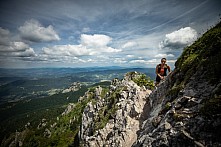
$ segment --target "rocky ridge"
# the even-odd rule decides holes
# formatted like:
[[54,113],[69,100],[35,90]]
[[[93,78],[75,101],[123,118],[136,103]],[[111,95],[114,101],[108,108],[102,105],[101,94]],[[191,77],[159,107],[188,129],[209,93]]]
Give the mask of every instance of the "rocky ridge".
[[219,73],[221,72],[221,59],[220,61],[221,53],[221,23],[219,23],[190,46],[185,48],[182,55],[179,58],[175,64],[176,67],[172,74],[168,76],[166,80],[157,88],[159,89],[153,91],[149,97],[151,103],[149,104],[151,108],[149,112],[149,117],[143,124],[137,141],[132,146],[209,146],[221,146],[221,115],[220,111],[221,105],[221,78]]
[[[202,113],[203,109],[206,107],[204,102],[206,98],[210,97],[211,94],[219,88],[220,90],[221,82],[217,85],[209,85],[208,83],[201,81],[192,81],[184,88],[179,91],[177,97],[173,98],[172,95],[168,94],[168,90],[165,90],[165,88],[171,80],[171,76],[169,76],[164,83],[161,84],[158,88],[158,90],[153,91],[149,97],[151,103],[149,103],[150,107],[149,116],[147,120],[145,120],[143,124],[137,140],[132,146],[202,146],[221,146],[220,137],[215,135],[219,134],[218,130],[220,130],[221,120],[220,115],[215,114],[214,119],[208,120]],[[192,88],[192,83],[194,85]]]
[[[110,91],[105,97],[99,97],[100,88],[96,89],[96,95],[97,103],[89,103],[84,110],[82,120],[82,125],[79,133],[83,146],[121,146],[125,147],[134,146],[177,146],[221,146],[221,115],[220,111],[221,105],[221,79],[220,75],[221,71],[221,23],[219,24],[206,33],[192,45],[184,49],[183,53],[177,61],[173,72],[152,92],[143,87],[136,84],[131,76],[126,75],[122,81],[113,81]],[[116,111],[107,119],[105,124],[101,127],[96,129],[96,122],[102,120],[101,116],[106,115],[104,110],[100,116],[99,112],[108,105],[117,106]],[[118,90],[118,95],[115,103],[111,103],[104,101],[109,98],[111,93],[116,93]]]
[[75,82],[73,83],[72,83],[70,87],[66,89],[63,90],[62,93],[67,93],[73,91],[71,92],[77,91],[81,88],[81,84],[79,82]]
[[[139,130],[143,120],[145,120],[143,113],[147,99],[151,91],[143,87],[138,86],[135,82],[131,80],[128,75],[123,78],[125,79],[121,80],[114,79],[110,87],[110,91],[106,93],[104,97],[102,97],[102,88],[98,86],[95,90],[95,95],[96,103],[91,102],[87,104],[86,108],[84,110],[82,117],[82,124],[80,132],[80,138],[84,146],[130,146],[136,141],[137,137],[136,132]],[[101,117],[107,117],[107,121],[105,125],[100,129],[95,129],[99,126],[96,125],[102,125],[102,122],[99,121],[103,121]],[[116,110],[112,111],[110,115],[107,114],[109,110],[113,108]],[[140,76],[137,72],[136,76]]]

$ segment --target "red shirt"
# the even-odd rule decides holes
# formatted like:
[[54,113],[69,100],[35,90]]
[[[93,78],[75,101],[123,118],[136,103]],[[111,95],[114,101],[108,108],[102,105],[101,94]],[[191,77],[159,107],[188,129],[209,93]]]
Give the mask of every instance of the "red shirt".
[[164,75],[164,67],[161,67],[160,71],[160,75]]

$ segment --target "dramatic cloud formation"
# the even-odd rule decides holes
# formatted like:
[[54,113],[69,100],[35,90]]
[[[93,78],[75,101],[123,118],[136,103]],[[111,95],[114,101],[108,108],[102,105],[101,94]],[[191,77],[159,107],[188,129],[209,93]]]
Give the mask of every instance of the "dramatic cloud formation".
[[26,44],[22,42],[10,42],[9,45],[0,45],[1,46],[0,49],[1,52],[13,52],[24,51],[30,47]]
[[36,20],[32,19],[30,20],[25,22],[23,26],[19,27],[19,30],[21,34],[21,37],[26,40],[34,42],[42,42],[55,41],[60,40],[59,36],[58,35],[51,25],[47,26],[49,27],[44,27]]
[[125,66],[154,67],[160,63],[160,58],[166,57],[169,64],[173,64],[182,52],[182,48],[190,44],[196,40],[197,34],[202,34],[211,26],[217,23],[219,19],[221,0],[199,0],[183,1],[169,0],[165,1],[157,0],[145,0],[141,1],[129,0],[112,1],[110,0],[61,0],[22,0],[22,2],[14,0],[0,2],[0,67],[42,67],[63,67],[116,66]]
[[33,49],[32,48],[28,48],[22,52],[12,52],[7,54],[7,56],[18,57],[32,57],[36,56],[36,55]]
[[1,45],[0,46],[0,56],[11,57],[27,57],[36,56],[35,52],[34,52],[33,48],[31,48],[26,44],[22,42],[11,42],[9,46]]
[[25,57],[36,56],[36,55],[33,49],[27,44],[23,42],[19,41],[13,41],[13,40],[10,35],[10,32],[11,31],[0,28],[0,56],[11,57]]
[[99,34],[92,35],[82,34],[80,38],[80,43],[82,44],[76,45],[56,45],[52,47],[45,47],[42,49],[44,53],[45,54],[49,55],[64,56],[79,56],[94,55],[98,55],[102,53],[120,52],[122,50],[120,49],[115,49],[111,47],[107,46],[110,42],[113,39],[110,37],[105,35]]
[[162,48],[177,49],[180,49],[184,47],[185,46],[189,45],[194,42],[197,38],[197,34],[196,30],[195,30],[190,27],[184,27],[186,28],[182,28],[169,34],[166,34],[166,39],[159,44],[159,46],[162,50]]
[[96,34],[92,35],[82,34],[81,37],[81,44],[89,48],[101,48],[105,47],[111,42],[112,38],[108,36],[100,34]]
[[81,45],[58,45],[48,48],[45,47],[42,49],[44,53],[49,55],[64,56],[78,56],[89,55],[89,52],[87,48]]

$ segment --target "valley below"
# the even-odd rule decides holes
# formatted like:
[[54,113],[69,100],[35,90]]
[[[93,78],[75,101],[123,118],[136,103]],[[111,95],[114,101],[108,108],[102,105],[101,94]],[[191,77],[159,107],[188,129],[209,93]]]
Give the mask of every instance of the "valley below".
[[109,86],[111,82],[110,81],[115,78],[123,78],[124,74],[131,71],[136,71],[144,73],[153,80],[154,78],[154,69],[148,68],[132,68],[110,67],[104,68],[59,68],[53,69],[49,68],[41,69],[0,69],[0,129],[0,139],[1,141],[5,138],[9,137],[11,133],[23,130],[28,125],[33,128],[37,127],[39,123],[42,119],[46,119],[51,121],[56,120],[59,115],[63,112],[69,103],[76,103],[81,96],[83,96],[88,89],[97,85]]

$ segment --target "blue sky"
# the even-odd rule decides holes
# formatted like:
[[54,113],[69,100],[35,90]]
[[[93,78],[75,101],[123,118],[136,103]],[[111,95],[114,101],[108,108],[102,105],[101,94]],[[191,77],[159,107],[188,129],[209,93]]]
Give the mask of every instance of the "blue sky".
[[179,0],[81,0],[9,0],[0,0],[0,67],[7,68],[24,68],[47,67],[79,67],[102,66],[145,67],[155,67],[160,61],[161,57],[166,57],[169,65],[173,67],[176,60],[182,52],[184,47],[189,45],[204,33],[208,29],[216,24],[220,20],[221,8],[221,0],[187,0],[183,1]]

